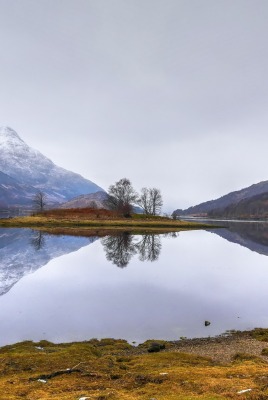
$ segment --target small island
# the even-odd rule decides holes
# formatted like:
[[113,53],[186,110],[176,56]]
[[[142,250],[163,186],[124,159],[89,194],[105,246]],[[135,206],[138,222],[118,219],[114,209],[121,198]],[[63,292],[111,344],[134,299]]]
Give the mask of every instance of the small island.
[[123,230],[134,231],[149,231],[152,233],[156,233],[195,229],[216,228],[212,225],[196,222],[192,222],[172,219],[167,217],[157,216],[149,216],[142,214],[131,214],[125,217],[114,211],[103,209],[79,208],[77,209],[57,209],[44,211],[28,216],[0,219],[0,227],[14,227],[44,229],[54,230],[57,229],[65,229],[67,234],[68,229],[72,231],[77,230],[85,231],[88,230],[96,231],[96,229],[113,231]]

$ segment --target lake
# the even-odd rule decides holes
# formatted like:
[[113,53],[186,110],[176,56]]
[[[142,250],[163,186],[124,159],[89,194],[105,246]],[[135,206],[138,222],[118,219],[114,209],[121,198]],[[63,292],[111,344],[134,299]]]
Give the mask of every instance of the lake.
[[162,235],[134,235],[127,233],[102,238],[94,237],[57,236],[27,229],[0,229],[0,345],[26,340],[38,341],[44,339],[54,342],[67,342],[106,337],[121,338],[140,343],[150,338],[172,340],[182,337],[201,337],[218,335],[232,329],[245,330],[257,327],[268,327],[268,286],[268,223],[229,223],[229,229],[199,230]]

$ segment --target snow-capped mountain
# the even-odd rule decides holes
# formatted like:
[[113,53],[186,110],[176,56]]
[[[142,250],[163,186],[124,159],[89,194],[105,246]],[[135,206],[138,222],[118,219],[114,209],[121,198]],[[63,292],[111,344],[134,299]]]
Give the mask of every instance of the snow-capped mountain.
[[54,236],[43,233],[44,232],[33,231],[29,229],[0,229],[0,257],[1,261],[0,266],[0,295],[7,293],[12,287],[16,283],[22,278],[30,273],[34,272],[38,269],[47,264],[50,260],[75,251],[94,242],[99,238],[92,237]]
[[33,149],[26,144],[12,128],[8,127],[0,127],[0,171],[14,179],[19,183],[33,187],[37,190],[41,190],[47,193],[51,201],[58,202],[63,202],[82,194],[93,193],[104,190],[94,183],[84,178],[80,175],[64,169],[54,164],[53,162],[38,151]]

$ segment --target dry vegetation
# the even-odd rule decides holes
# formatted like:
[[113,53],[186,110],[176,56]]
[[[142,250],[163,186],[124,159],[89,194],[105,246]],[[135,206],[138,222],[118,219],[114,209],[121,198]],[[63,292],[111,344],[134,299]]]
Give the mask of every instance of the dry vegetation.
[[103,209],[95,209],[85,208],[81,209],[60,209],[45,211],[39,214],[34,214],[33,216],[4,219],[0,219],[0,227],[74,227],[87,228],[92,227],[94,228],[99,227],[118,229],[127,227],[130,228],[149,228],[173,230],[210,228],[210,225],[191,222],[181,221],[175,221],[165,217],[155,216],[147,216],[139,214],[134,214],[129,218],[125,218],[116,212]]
[[[57,345],[44,341],[38,343],[28,342],[7,346],[0,349],[0,398],[7,400],[23,399],[50,400],[55,399],[67,400],[85,398],[98,400],[115,399],[132,400],[136,399],[145,400],[188,400],[201,399],[205,400],[236,399],[242,399],[261,400],[268,399],[268,367],[265,348],[268,344],[264,342],[258,342],[252,333],[235,334],[230,338],[220,338],[216,343],[224,350],[225,345],[233,350],[228,361],[220,359],[216,360],[214,356],[216,349],[211,346],[211,352],[205,357],[201,355],[204,345],[215,344],[214,339],[189,340],[174,342],[165,342],[165,349],[155,353],[148,353],[151,343],[147,342],[137,347],[133,347],[123,340],[104,339],[99,341],[95,339],[86,342]],[[246,348],[248,353],[236,352],[238,342]],[[196,350],[196,354],[187,354],[186,350],[192,345]],[[258,350],[251,344],[256,342],[260,344]],[[237,393],[248,389],[252,390],[241,394]]]

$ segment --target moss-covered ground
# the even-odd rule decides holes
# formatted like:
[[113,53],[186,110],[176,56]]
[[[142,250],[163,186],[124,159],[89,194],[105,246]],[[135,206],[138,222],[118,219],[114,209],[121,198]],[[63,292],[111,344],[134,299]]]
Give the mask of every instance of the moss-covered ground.
[[64,344],[54,344],[45,341],[34,343],[29,341],[0,348],[0,399],[11,400],[19,399],[40,400],[69,400],[85,398],[99,400],[113,399],[132,400],[196,400],[244,399],[261,400],[268,399],[268,365],[264,357],[251,356],[246,354],[238,354],[228,363],[223,364],[210,358],[182,352],[177,349],[175,343],[165,343],[165,349],[158,352],[147,352],[152,344],[148,343],[135,347],[122,340],[107,339],[99,340],[93,339],[87,342]]

